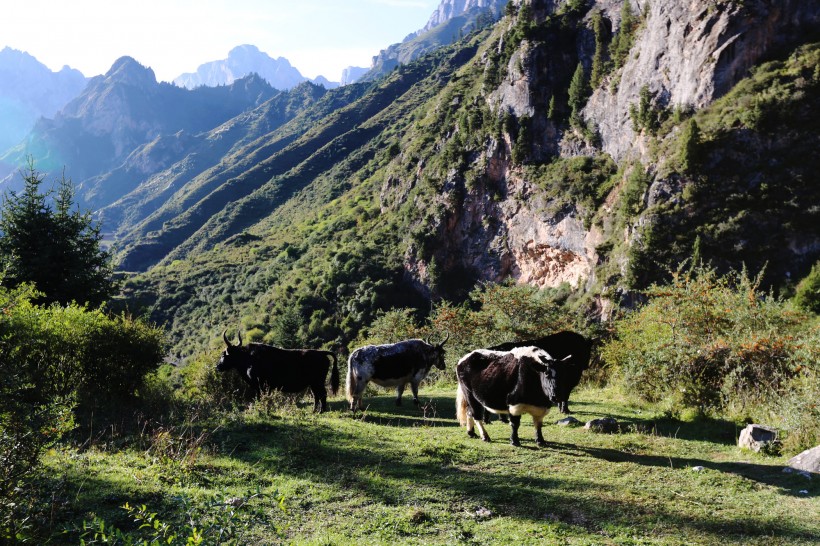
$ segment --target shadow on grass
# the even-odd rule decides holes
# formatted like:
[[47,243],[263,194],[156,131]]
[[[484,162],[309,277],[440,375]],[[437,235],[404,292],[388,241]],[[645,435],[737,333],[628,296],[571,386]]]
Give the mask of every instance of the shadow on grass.
[[[717,462],[694,458],[676,457],[627,453],[614,449],[581,446],[571,446],[574,450],[582,452],[589,456],[614,463],[626,463],[657,467],[677,469],[693,469],[697,467],[740,476],[746,479],[778,488],[778,493],[789,496],[802,497],[797,491],[810,489],[820,493],[820,484],[813,484],[803,476],[795,473],[784,473],[781,466],[741,462]],[[564,449],[570,446],[559,446]]]
[[[567,459],[588,457],[612,463],[629,463],[648,466],[682,468],[696,466],[737,474],[749,479],[777,487],[779,493],[791,495],[791,477],[778,473],[771,467],[738,463],[718,463],[693,459],[627,454],[617,450],[551,442],[546,449],[539,450],[530,445],[508,453],[468,439],[449,443],[410,435],[405,440],[382,436],[377,430],[358,434],[340,430],[321,420],[309,431],[286,419],[259,430],[252,426],[225,432],[246,438],[247,449],[235,450],[232,456],[266,471],[332,485],[342,495],[357,494],[367,496],[364,505],[379,503],[385,506],[446,506],[441,510],[465,514],[484,506],[499,515],[536,521],[557,520],[596,533],[615,527],[631,529],[633,533],[652,534],[659,520],[671,527],[689,529],[717,542],[729,537],[736,540],[759,539],[774,536],[797,541],[812,541],[817,531],[798,522],[767,520],[762,509],[757,517],[729,518],[719,515],[693,515],[685,509],[665,508],[654,503],[630,502],[619,486],[614,486],[582,476],[540,474],[533,470],[555,463],[554,457]],[[397,412],[379,424],[403,427],[417,426],[419,418],[402,415],[418,409],[392,407]],[[386,410],[385,404],[376,402],[375,409]]]
[[[278,475],[329,485],[333,490],[332,497],[362,496],[360,506],[422,507],[445,526],[460,518],[472,518],[479,508],[488,508],[494,515],[538,522],[557,522],[576,527],[578,533],[627,533],[650,537],[663,528],[701,534],[706,542],[762,542],[774,536],[783,541],[812,543],[818,528],[798,520],[775,521],[766,517],[765,507],[755,507],[754,513],[737,516],[678,508],[675,503],[660,504],[653,498],[633,501],[634,495],[624,493],[625,486],[595,479],[596,472],[619,472],[616,465],[626,463],[649,467],[684,469],[696,466],[723,473],[730,473],[777,488],[779,495],[794,495],[796,483],[809,488],[813,497],[820,492],[820,484],[810,485],[802,478],[781,473],[779,467],[745,463],[705,461],[693,458],[627,453],[614,449],[549,441],[546,449],[535,448],[530,440],[516,450],[500,439],[490,445],[463,437],[463,431],[456,432],[454,400],[448,396],[422,397],[419,408],[408,402],[397,408],[391,395],[366,398],[368,411],[353,416],[343,401],[333,400],[330,415],[311,415],[308,409],[255,421],[236,422],[220,427],[209,440],[210,447],[248,468],[238,476],[235,469],[188,469],[183,478],[197,484],[222,488],[239,484],[268,483]],[[86,503],[121,525],[128,525],[118,508],[124,501],[149,504],[154,511],[176,510],[171,493],[78,473],[63,476],[65,496],[73,497],[76,513],[64,515],[72,519],[82,515]],[[701,424],[671,421],[654,422],[654,434],[673,429],[677,438],[694,437]],[[574,413],[584,417],[600,416],[581,402],[572,406]],[[728,430],[728,422],[713,422],[716,430]],[[173,472],[168,472],[168,483],[180,478]],[[208,477],[217,470],[222,472],[220,479]],[[431,434],[425,427],[442,427]],[[551,468],[575,469],[556,473]],[[400,430],[400,434],[391,433],[386,426]],[[635,426],[643,421],[624,421]],[[561,416],[554,409],[549,417]]]

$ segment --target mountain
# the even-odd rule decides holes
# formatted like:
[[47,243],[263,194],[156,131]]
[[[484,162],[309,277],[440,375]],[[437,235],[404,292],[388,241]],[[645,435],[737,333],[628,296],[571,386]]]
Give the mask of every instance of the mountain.
[[405,64],[428,52],[452,43],[466,34],[476,29],[493,23],[499,18],[508,0],[443,0],[423,29],[409,35],[400,43],[392,45],[375,56],[370,69],[357,79],[363,81],[371,80],[382,76],[400,64]]
[[182,186],[152,216],[121,234],[118,257],[123,268],[134,272],[124,286],[127,301],[169,327],[178,357],[196,352],[200,339],[215,339],[225,326],[241,324],[253,338],[275,340],[283,315],[298,324],[298,335],[307,345],[346,344],[382,310],[400,307],[429,310],[431,299],[460,302],[476,283],[508,281],[571,291],[576,312],[605,316],[617,305],[630,305],[643,289],[694,256],[721,269],[764,270],[763,285],[786,290],[820,258],[817,173],[820,47],[814,29],[820,17],[819,2],[730,2],[658,0],[642,11],[620,0],[555,2],[533,0],[515,4],[500,21],[399,67],[375,82],[329,90],[287,122],[237,148],[216,167]]
[[307,82],[279,92],[255,75],[222,87],[187,89],[156,83],[152,73],[131,59],[122,59],[52,120],[42,120],[29,140],[39,166],[50,160],[65,167],[115,240],[116,257],[125,279],[122,305],[169,327],[177,357],[193,355],[226,327],[241,325],[252,339],[276,341],[287,322],[306,346],[347,345],[384,310],[408,307],[421,317],[435,303],[457,308],[478,282],[516,282],[568,294],[566,312],[601,317],[640,301],[641,291],[693,259],[723,270],[747,268],[760,276],[761,285],[784,294],[820,259],[820,188],[817,184],[820,111],[820,2],[662,0],[639,6],[629,0],[526,0],[508,5],[497,24],[473,25],[461,38],[396,67],[380,78],[329,90]]
[[3,129],[0,133],[0,153],[20,142],[32,128],[39,117],[51,117],[72,99],[78,95],[86,85],[87,79],[77,70],[65,66],[58,72],[53,72],[28,53],[6,47],[0,51],[0,125]]
[[354,83],[360,79],[363,75],[367,73],[369,69],[364,67],[359,67],[349,66],[343,70],[340,83],[342,86]]
[[[183,74],[174,80],[175,84],[189,89],[193,89],[200,86],[214,87],[224,85],[228,85],[241,78],[254,73],[260,76],[276,89],[283,90],[290,89],[303,82],[308,80],[283,57],[273,58],[252,45],[240,45],[231,50],[228,55],[227,59],[209,62],[199,66],[196,72]],[[338,83],[331,82],[321,75],[313,82],[328,88],[336,87]]]
[[[213,128],[272,97],[277,92],[258,76],[249,76],[228,86],[188,90],[165,83],[158,83],[152,70],[141,65],[129,56],[117,60],[106,74],[91,79],[81,94],[66,105],[53,119],[41,118],[24,142],[0,156],[0,162],[11,167],[7,172],[16,170],[31,154],[42,172],[61,171],[65,166],[65,174],[79,184],[81,199],[86,191],[84,181],[117,168],[139,147],[163,136],[176,135],[183,140]],[[85,196],[82,204],[97,207],[108,203],[98,197]],[[101,192],[113,197],[131,189],[126,187],[116,187]],[[6,184],[19,182],[14,175],[6,179]]]

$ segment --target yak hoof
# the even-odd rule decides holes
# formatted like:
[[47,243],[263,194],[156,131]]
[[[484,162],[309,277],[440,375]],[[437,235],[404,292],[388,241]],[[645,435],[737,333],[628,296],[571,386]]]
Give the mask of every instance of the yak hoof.
[[473,438],[479,438],[478,433],[477,435],[473,430],[467,432],[468,437]]
[[542,448],[547,447],[547,442],[543,440],[537,440],[536,443],[537,446]]
[[397,406],[401,406],[402,404],[402,400],[399,398],[397,398],[395,402],[396,407]]
[[482,441],[489,443],[491,442],[491,440],[489,436],[482,436]]
[[517,439],[511,439],[509,444],[515,447],[520,447],[520,441]]
[[420,403],[419,399],[415,398],[414,397],[413,402],[415,406],[419,406],[420,404]]

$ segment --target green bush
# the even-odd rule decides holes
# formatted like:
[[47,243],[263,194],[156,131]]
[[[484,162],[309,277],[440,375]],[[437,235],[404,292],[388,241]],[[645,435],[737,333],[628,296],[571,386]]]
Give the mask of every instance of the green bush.
[[667,400],[676,409],[693,408],[704,413],[726,413],[737,416],[763,415],[783,399],[795,396],[806,377],[816,377],[818,356],[820,349],[816,333],[812,335],[806,315],[789,310],[783,301],[758,291],[758,279],[750,279],[745,272],[731,274],[721,277],[711,268],[700,266],[688,270],[678,269],[668,285],[655,285],[646,291],[649,303],[615,324],[616,337],[602,348],[603,359],[612,368],[614,376],[629,391],[651,401]]
[[812,267],[810,272],[797,286],[793,300],[795,305],[799,308],[816,314],[820,314],[820,261]]
[[26,482],[38,464],[42,453],[74,426],[74,412],[78,406],[87,409],[115,403],[121,406],[125,399],[137,395],[147,373],[158,368],[164,353],[163,332],[146,324],[123,317],[109,317],[102,312],[74,305],[41,307],[33,303],[38,294],[30,287],[24,285],[12,291],[0,288],[0,415],[0,484],[0,539],[19,539],[25,519],[19,499],[24,495]]

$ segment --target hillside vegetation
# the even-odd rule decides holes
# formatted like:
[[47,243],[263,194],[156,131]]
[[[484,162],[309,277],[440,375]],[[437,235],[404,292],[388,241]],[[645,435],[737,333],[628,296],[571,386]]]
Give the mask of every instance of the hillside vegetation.
[[[125,269],[157,265],[125,283],[129,308],[147,310],[152,319],[169,327],[177,356],[185,358],[204,346],[228,326],[250,331],[251,339],[280,340],[283,316],[290,326],[289,339],[313,346],[346,347],[381,311],[410,306],[423,315],[437,299],[461,302],[478,282],[515,279],[553,288],[567,282],[577,289],[566,311],[591,318],[606,312],[613,302],[629,305],[641,298],[636,291],[668,278],[679,262],[691,257],[715,265],[722,274],[745,267],[764,274],[763,285],[787,295],[817,260],[817,187],[812,182],[816,161],[817,44],[808,44],[777,52],[781,59],[763,64],[725,96],[699,111],[663,106],[648,92],[634,105],[634,122],[646,149],[645,157],[617,160],[596,147],[595,131],[573,120],[568,90],[579,58],[577,48],[595,27],[589,4],[573,3],[538,20],[526,4],[493,27],[400,68],[369,87],[335,90],[263,140],[279,144],[240,148],[219,174],[200,176],[119,243]],[[516,106],[498,107],[499,90],[524,77],[536,92],[533,115],[516,115]],[[613,51],[600,85],[616,85],[619,40],[616,32],[605,37]],[[527,228],[547,238],[532,248],[526,246]],[[560,148],[582,145],[583,155],[566,155]],[[557,56],[544,57],[547,44]]]

